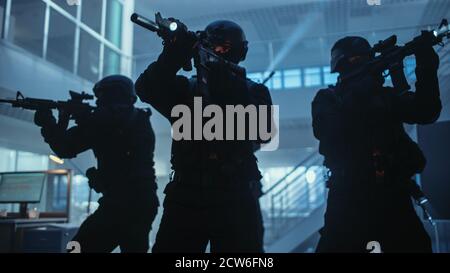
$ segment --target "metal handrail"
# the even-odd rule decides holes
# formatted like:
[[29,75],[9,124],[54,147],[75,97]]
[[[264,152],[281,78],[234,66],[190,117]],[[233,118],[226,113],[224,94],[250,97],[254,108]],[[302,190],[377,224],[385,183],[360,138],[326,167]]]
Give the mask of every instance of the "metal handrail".
[[305,169],[306,170],[300,173],[296,176],[288,183],[287,183],[276,192],[270,195],[274,198],[281,194],[285,192],[289,189],[290,193],[292,194],[292,190],[296,188],[300,187],[300,183],[298,181],[306,179],[307,172],[308,168],[313,167],[311,166],[316,166],[320,165],[319,161],[318,160],[314,160],[309,164],[302,165]]
[[[270,228],[268,233],[267,244],[275,240],[288,229],[299,222],[325,202],[325,197],[320,193],[316,200],[310,204],[310,194],[323,186],[325,178],[323,171],[318,172],[317,179],[312,187],[306,183],[306,170],[296,174],[294,173],[301,167],[309,168],[312,166],[320,165],[318,151],[316,150],[300,163],[291,171],[280,179],[266,192],[267,196],[270,200],[268,217],[269,217]],[[281,187],[279,186],[289,178],[290,182]],[[306,204],[302,204],[304,200]],[[293,173],[296,176],[292,177]]]
[[[298,188],[295,192],[289,191],[289,194],[292,195],[293,198],[286,203],[286,207],[290,206],[290,205],[294,204],[303,198],[308,195],[309,197],[309,192],[316,190],[322,183],[324,183],[324,178],[316,180],[313,187],[309,188],[309,186],[305,186],[299,187]],[[302,180],[298,180],[303,182],[304,180],[303,178]]]
[[302,178],[306,175],[305,172],[303,172],[299,174],[292,179],[291,183],[287,183],[276,192],[270,195],[273,197],[275,197],[283,193],[294,184],[292,181],[296,181],[301,179]]
[[[270,196],[274,198],[281,194],[287,191],[288,187],[290,190],[289,189],[290,194],[293,194],[295,192],[296,188],[301,188],[301,187],[300,183],[294,183],[294,181],[305,180],[306,178],[306,171],[299,174],[294,178],[292,180],[290,183],[288,183],[277,192]],[[313,163],[309,166],[317,166],[317,165]],[[305,169],[308,169],[306,166]]]
[[287,205],[294,204],[298,202],[303,198],[308,195],[309,198],[309,192],[315,190],[321,185],[323,184],[320,184],[325,182],[324,179],[322,179],[317,181],[316,181],[313,187],[311,188],[305,188],[304,191],[307,192],[308,192],[308,194],[304,194],[300,195],[295,199],[292,200],[291,203],[287,203]]
[[[310,193],[322,186],[325,181],[325,177],[323,176],[317,180],[312,188],[302,188],[294,198],[290,200],[286,200],[286,198],[281,198],[276,204],[272,202],[271,214],[270,215],[271,220],[270,232],[267,233],[268,237],[266,243],[269,244],[278,238],[288,230],[302,221],[316,209],[326,202],[325,196],[318,196],[318,199],[314,203],[309,203]],[[302,207],[299,206],[297,213],[295,204],[300,204],[304,201],[306,201],[306,206]],[[303,177],[295,181],[304,181],[304,177]],[[291,217],[293,212],[295,217]]]
[[294,165],[294,169],[289,172],[284,176],[280,179],[273,185],[267,190],[262,194],[264,195],[272,191],[273,190],[282,183],[293,173],[299,169],[297,168],[299,168],[305,165],[305,163],[315,156],[317,156],[317,150],[312,153],[305,159],[295,166]]

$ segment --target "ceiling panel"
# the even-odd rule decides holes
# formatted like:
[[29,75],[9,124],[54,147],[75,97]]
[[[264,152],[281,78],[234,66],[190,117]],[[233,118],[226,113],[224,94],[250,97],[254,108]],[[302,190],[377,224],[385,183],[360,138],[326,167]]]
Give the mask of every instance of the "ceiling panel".
[[[288,55],[289,59],[302,60],[310,59],[317,63],[328,63],[329,50],[336,40],[347,35],[363,35],[373,43],[386,38],[393,34],[398,34],[400,42],[405,42],[419,33],[418,29],[426,25],[439,22],[442,17],[449,16],[450,0],[382,0],[382,6],[369,6],[365,0],[268,1],[264,0],[256,1],[208,1],[201,0],[191,1],[179,1],[165,0],[164,4],[160,1],[147,1],[148,6],[159,8],[168,16],[175,6],[180,10],[189,2],[192,8],[179,13],[183,22],[194,30],[203,29],[209,22],[219,19],[226,19],[235,21],[243,26],[250,44],[249,57],[245,64],[253,68],[264,66],[268,60],[268,43],[273,43],[273,55],[276,56],[280,50],[285,49],[285,44],[302,24],[314,17],[313,23],[302,31],[302,35],[293,45]],[[161,43],[158,37],[141,30],[136,30],[135,55],[144,54],[149,61],[154,59],[161,49]],[[283,67],[293,62],[288,60],[279,63],[278,67]],[[142,1],[137,0],[137,9],[142,8]],[[308,60],[304,65],[312,65]],[[204,5],[209,7],[206,12]],[[259,67],[263,70],[267,67]]]

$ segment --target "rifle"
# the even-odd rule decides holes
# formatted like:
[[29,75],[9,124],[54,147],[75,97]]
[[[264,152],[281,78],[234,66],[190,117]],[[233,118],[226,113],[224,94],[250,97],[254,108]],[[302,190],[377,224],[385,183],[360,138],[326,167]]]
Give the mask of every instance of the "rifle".
[[36,111],[39,110],[50,110],[55,109],[59,111],[58,126],[65,128],[67,128],[70,119],[75,120],[82,114],[90,112],[96,108],[83,101],[87,100],[91,100],[95,97],[84,92],[80,93],[70,90],[69,93],[71,98],[66,101],[56,101],[44,99],[30,98],[25,98],[19,90],[16,95],[16,99],[0,99],[0,103],[6,103],[10,104],[15,108],[19,108]]
[[[226,66],[232,74],[245,79],[246,72],[244,68],[232,62],[226,60],[218,55],[213,51],[211,42],[206,39],[204,31],[195,31],[197,32],[187,31],[196,37],[197,41],[194,47],[195,54],[193,58],[195,67],[197,72],[197,83],[201,93],[208,97],[209,93],[207,88],[208,82],[208,73],[210,70],[207,63],[220,63]],[[144,28],[153,32],[155,32],[164,39],[163,33],[169,33],[169,37],[166,37],[166,39],[176,36],[178,29],[178,25],[174,20],[163,18],[158,11],[155,15],[155,22],[136,13],[133,13],[131,17],[131,21]],[[192,70],[191,60],[187,60],[189,61],[183,66],[183,70],[188,71]]]
[[[443,42],[444,38],[450,39],[450,31],[448,21],[444,18],[440,25],[436,30],[430,31],[422,31],[422,33],[409,42],[402,46],[397,45],[397,36],[393,35],[385,40],[379,42],[373,46],[371,52],[375,57],[360,69],[359,69],[348,75],[339,78],[339,82],[345,82],[360,77],[368,73],[383,74],[384,77],[391,76],[394,87],[399,94],[408,91],[410,88],[404,73],[404,69],[403,60],[408,56],[415,54],[418,48],[425,46],[432,46],[439,45],[444,46]],[[385,75],[384,71],[389,71],[389,73]]]

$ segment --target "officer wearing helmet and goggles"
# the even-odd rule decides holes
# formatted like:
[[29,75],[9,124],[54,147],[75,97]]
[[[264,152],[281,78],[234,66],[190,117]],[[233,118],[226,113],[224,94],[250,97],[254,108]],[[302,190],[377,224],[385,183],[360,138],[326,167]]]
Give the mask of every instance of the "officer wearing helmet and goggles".
[[40,126],[42,135],[56,155],[62,158],[72,158],[88,150],[92,150],[97,160],[97,168],[93,167],[87,170],[86,175],[89,180],[89,186],[97,192],[102,194],[98,209],[85,220],[72,240],[80,243],[80,252],[112,252],[118,245],[122,252],[147,252],[149,247],[149,233],[159,205],[156,193],[155,172],[153,159],[155,140],[153,130],[150,123],[150,112],[133,107],[137,98],[132,80],[124,76],[114,75],[105,78],[95,84],[93,91],[96,97],[97,108],[91,112],[81,113],[76,119],[76,125],[68,129],[58,125],[50,110],[38,110],[35,115],[35,123]]
[[414,209],[411,197],[413,188],[417,186],[411,178],[425,168],[425,158],[419,146],[408,136],[402,124],[430,124],[438,119],[441,109],[437,72],[439,65],[439,57],[431,46],[424,46],[415,52],[416,62],[416,91],[396,92],[393,87],[384,87],[384,75],[368,72],[363,76],[346,81],[342,80],[372,61],[375,56],[368,41],[361,37],[346,37],[336,42],[331,51],[331,71],[339,74],[337,85],[318,91],[312,103],[313,132],[315,136],[320,142],[319,151],[325,158],[324,165],[329,168],[331,175],[327,184],[329,191],[324,227],[320,230],[321,238],[317,248],[317,252],[366,252],[370,242],[378,242],[382,252],[431,252],[431,241]]
[[[165,189],[164,213],[152,252],[204,252],[209,242],[212,252],[263,252],[263,227],[259,201],[261,193],[260,174],[254,152],[256,147],[261,141],[242,140],[238,141],[232,140],[172,140],[171,158],[173,177]],[[192,108],[194,98],[199,95],[196,77],[187,78],[176,74],[195,54],[195,45],[199,40],[196,34],[186,31],[179,31],[173,42],[165,42],[163,51],[157,60],[148,66],[135,83],[138,96],[141,100],[150,104],[172,123],[171,111],[175,105],[182,104]],[[219,62],[209,64],[208,83],[209,94],[207,103],[215,104],[220,106],[229,105],[265,105],[270,107],[272,103],[268,89],[263,85],[247,79],[245,75],[237,75],[230,72],[226,66]],[[207,40],[206,46],[227,61],[236,64],[244,60],[248,49],[245,34],[239,25],[230,21],[221,20],[210,23],[201,34],[203,39]],[[179,29],[187,29],[181,22],[176,21]]]

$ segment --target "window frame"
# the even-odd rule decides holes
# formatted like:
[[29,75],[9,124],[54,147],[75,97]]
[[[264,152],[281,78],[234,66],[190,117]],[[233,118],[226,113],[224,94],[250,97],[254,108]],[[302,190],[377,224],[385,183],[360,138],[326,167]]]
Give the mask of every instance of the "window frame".
[[[58,13],[75,24],[75,32],[74,57],[73,67],[71,70],[72,74],[78,75],[80,40],[80,34],[82,29],[100,42],[100,50],[98,67],[99,71],[99,75],[98,80],[103,77],[104,61],[104,57],[105,45],[120,56],[120,66],[127,62],[127,59],[132,59],[132,56],[128,56],[122,49],[122,40],[120,47],[117,46],[106,38],[105,30],[107,7],[107,0],[102,0],[101,31],[99,33],[81,21],[81,17],[83,1],[87,1],[85,0],[80,1],[80,5],[77,6],[76,16],[74,16],[59,5],[51,0],[34,0],[43,2],[45,5],[45,15],[44,22],[42,53],[39,57],[47,61],[48,38],[50,23],[50,11]],[[4,14],[3,27],[0,31],[0,37],[5,40],[9,38],[10,32],[11,8],[12,0],[5,0],[6,4]],[[122,6],[122,17],[125,16],[125,0],[117,0]],[[122,66],[117,69],[122,73]],[[56,64],[54,64],[62,69],[68,70]]]

